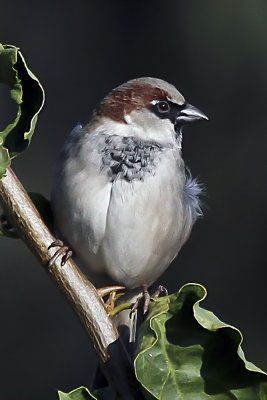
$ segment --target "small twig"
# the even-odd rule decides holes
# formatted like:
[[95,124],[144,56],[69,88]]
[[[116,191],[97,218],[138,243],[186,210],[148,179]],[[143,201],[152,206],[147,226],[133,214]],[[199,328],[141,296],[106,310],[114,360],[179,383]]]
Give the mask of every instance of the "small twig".
[[131,363],[119,337],[118,333],[106,311],[103,303],[98,294],[96,289],[79,270],[73,260],[69,259],[62,268],[59,258],[49,270],[48,265],[49,261],[56,251],[53,247],[48,251],[48,247],[55,241],[55,237],[51,234],[29,197],[14,173],[11,169],[7,169],[5,177],[0,180],[0,199],[5,213],[12,224],[13,224],[23,240],[49,272],[51,276],[62,290],[78,314],[90,338],[104,368],[105,373],[109,382],[120,395],[124,399],[137,399],[141,398]]

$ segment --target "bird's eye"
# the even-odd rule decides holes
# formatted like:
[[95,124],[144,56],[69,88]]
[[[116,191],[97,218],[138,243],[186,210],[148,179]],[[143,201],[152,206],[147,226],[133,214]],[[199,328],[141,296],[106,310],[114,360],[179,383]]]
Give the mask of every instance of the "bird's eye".
[[166,101],[161,101],[156,104],[158,112],[161,113],[168,113],[170,110],[170,106],[168,102]]

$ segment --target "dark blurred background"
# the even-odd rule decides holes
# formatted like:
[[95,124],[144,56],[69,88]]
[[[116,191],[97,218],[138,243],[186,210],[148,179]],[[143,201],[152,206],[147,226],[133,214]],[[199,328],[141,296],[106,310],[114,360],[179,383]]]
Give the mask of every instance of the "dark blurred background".
[[[0,42],[19,46],[31,69],[39,77],[46,91],[46,104],[39,120],[32,144],[28,151],[14,162],[14,168],[27,190],[40,192],[49,197],[54,164],[65,137],[75,124],[86,122],[91,110],[110,89],[131,78],[143,76],[160,77],[174,84],[190,102],[202,109],[210,118],[210,122],[188,128],[184,137],[183,155],[194,176],[198,176],[206,188],[204,218],[198,221],[188,242],[173,265],[161,280],[171,292],[179,288],[183,283],[192,281],[204,284],[208,290],[208,297],[204,304],[223,320],[240,328],[244,335],[243,347],[249,360],[267,370],[266,334],[267,330],[266,261],[267,199],[267,4],[265,0],[226,0],[219,2],[213,0],[133,1],[65,1],[28,2],[0,0]],[[94,356],[88,340],[78,320],[57,288],[23,243],[9,239],[1,239],[0,315],[1,399],[56,400],[56,389],[67,391],[77,386],[89,384],[94,364]],[[12,117],[12,108],[6,88],[0,86],[0,130]]]

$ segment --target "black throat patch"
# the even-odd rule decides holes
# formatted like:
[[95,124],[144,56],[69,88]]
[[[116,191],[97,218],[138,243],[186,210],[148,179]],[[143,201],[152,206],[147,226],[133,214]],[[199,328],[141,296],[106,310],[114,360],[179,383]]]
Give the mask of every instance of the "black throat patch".
[[112,181],[119,179],[123,179],[127,181],[139,180],[143,180],[144,174],[153,172],[153,168],[158,157],[163,148],[158,144],[148,141],[143,141],[130,137],[121,137],[117,135],[113,135],[106,138],[102,156],[103,164],[109,168],[108,172],[111,180]]

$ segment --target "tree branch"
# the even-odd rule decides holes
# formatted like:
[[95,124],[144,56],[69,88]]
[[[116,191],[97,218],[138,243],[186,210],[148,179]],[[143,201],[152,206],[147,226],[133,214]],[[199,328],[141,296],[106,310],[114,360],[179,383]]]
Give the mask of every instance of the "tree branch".
[[118,333],[106,311],[102,301],[99,297],[96,289],[79,270],[75,263],[70,258],[62,268],[58,259],[50,269],[47,266],[50,259],[54,254],[56,250],[52,248],[49,251],[48,248],[55,239],[46,226],[37,210],[31,201],[28,195],[12,170],[7,168],[5,177],[0,180],[0,199],[5,213],[10,221],[18,231],[20,236],[53,278],[64,293],[79,316],[88,334],[99,357],[106,376],[110,384],[123,398],[128,400],[141,398],[138,386],[134,376],[133,368],[126,351],[119,337]]

